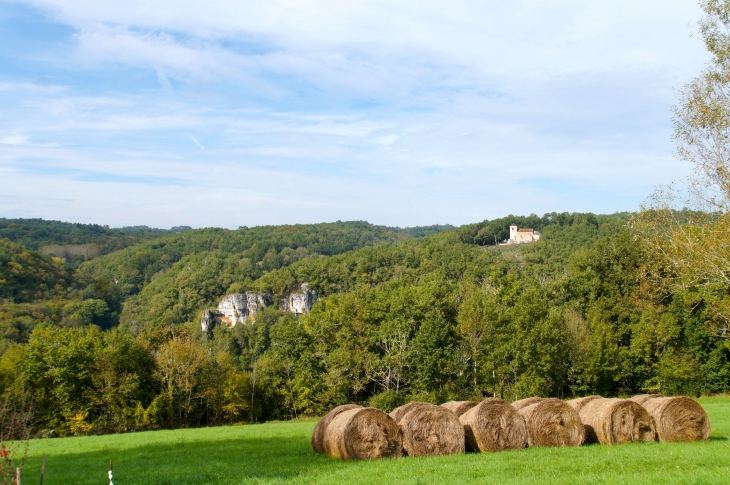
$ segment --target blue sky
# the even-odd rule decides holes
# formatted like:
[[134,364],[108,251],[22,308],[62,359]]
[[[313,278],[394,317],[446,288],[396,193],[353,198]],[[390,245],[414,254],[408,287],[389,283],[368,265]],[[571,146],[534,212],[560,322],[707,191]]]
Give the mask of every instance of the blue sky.
[[390,225],[461,224],[513,214],[573,211],[605,213],[636,209],[657,185],[683,178],[690,168],[673,157],[671,112],[675,91],[699,73],[708,58],[694,27],[701,14],[695,0],[535,1],[397,1],[271,0],[264,2],[141,0],[0,1],[0,217],[34,217],[100,224],[204,227],[361,220]]

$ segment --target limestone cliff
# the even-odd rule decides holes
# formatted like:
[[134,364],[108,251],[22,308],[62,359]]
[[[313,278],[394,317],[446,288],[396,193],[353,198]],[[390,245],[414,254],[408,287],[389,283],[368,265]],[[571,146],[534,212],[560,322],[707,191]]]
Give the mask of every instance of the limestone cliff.
[[[219,303],[215,311],[205,310],[202,315],[201,322],[201,330],[205,333],[211,333],[216,325],[225,325],[230,328],[238,324],[245,324],[258,311],[271,305],[273,300],[270,294],[246,292],[226,295]],[[309,313],[313,304],[318,299],[316,290],[310,290],[306,282],[297,287],[285,298],[281,300],[280,307],[281,311],[289,311],[298,315]]]
[[284,311],[289,311],[295,314],[304,314],[309,313],[313,304],[317,299],[317,294],[315,290],[310,290],[307,283],[303,283],[286,298],[282,299],[280,306],[280,309]]
[[253,293],[237,293],[228,295],[221,300],[215,312],[220,316],[221,322],[226,323],[229,327],[233,327],[238,323],[245,323],[246,319],[251,316],[259,310],[271,304],[271,299],[270,295]]
[[239,323],[245,324],[247,319],[252,316],[259,310],[269,306],[272,302],[271,296],[267,294],[251,293],[247,292],[228,295],[220,301],[215,311],[204,310],[201,322],[201,328],[203,332],[208,333],[212,332],[212,328],[217,324],[224,324],[229,327],[232,327]]

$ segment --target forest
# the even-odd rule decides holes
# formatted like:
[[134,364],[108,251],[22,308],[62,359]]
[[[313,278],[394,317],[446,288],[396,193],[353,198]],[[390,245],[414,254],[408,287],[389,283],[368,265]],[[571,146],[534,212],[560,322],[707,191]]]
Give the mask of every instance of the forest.
[[[227,229],[197,229],[146,236],[90,261],[71,261],[37,251],[42,245],[61,243],[73,231],[76,242],[88,241],[112,249],[121,233],[99,231],[99,226],[74,225],[72,231],[26,232],[20,237],[0,239],[0,387],[6,408],[30,415],[36,436],[77,435],[248,422],[321,415],[335,405],[356,401],[388,410],[412,399],[435,402],[496,396],[511,400],[533,395],[567,397],[595,394],[618,396],[644,392],[693,395],[723,393],[730,391],[730,354],[722,310],[730,301],[722,287],[656,284],[657,271],[669,276],[673,268],[656,258],[639,214],[552,213],[541,216],[512,216],[454,228],[450,226],[398,229],[357,222]],[[224,295],[249,291],[271,293],[274,303],[305,282],[320,295],[308,314],[297,316],[274,305],[256,313],[246,325],[217,326],[211,334],[201,333],[200,321],[203,310],[213,310]],[[500,245],[512,223],[541,230],[541,241],[519,245]],[[29,227],[43,227],[34,219]]]
[[40,250],[45,253],[62,257],[72,264],[76,264],[142,242],[158,238],[168,234],[180,232],[191,229],[190,227],[174,227],[168,230],[150,228],[146,226],[123,227],[118,229],[92,224],[68,223],[57,221],[38,219],[14,219],[0,218],[0,239],[6,239],[34,249]]

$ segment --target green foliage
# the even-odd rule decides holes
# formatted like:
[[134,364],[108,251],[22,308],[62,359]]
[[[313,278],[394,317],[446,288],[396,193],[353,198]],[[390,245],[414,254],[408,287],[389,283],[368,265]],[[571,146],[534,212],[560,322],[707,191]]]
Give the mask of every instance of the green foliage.
[[534,214],[526,217],[509,215],[503,218],[492,220],[486,220],[480,223],[466,225],[459,228],[458,232],[460,240],[467,244],[490,245],[495,245],[509,238],[509,226],[514,223],[523,228],[532,228],[536,230],[541,230],[544,225],[549,224],[549,219],[541,218]]
[[237,292],[243,289],[262,273],[260,266],[251,264],[250,260],[219,251],[196,254],[184,257],[181,261],[172,265],[169,270],[155,277],[138,295],[134,295],[127,300],[121,318],[121,322],[142,326],[152,324],[180,324],[193,320],[198,320],[200,311],[207,307],[215,307],[222,296],[228,293]]
[[373,396],[366,402],[369,407],[374,407],[382,410],[387,413],[391,413],[394,409],[407,403],[408,396],[404,393],[397,393],[392,390],[387,390]]
[[456,230],[456,227],[449,224],[444,225],[418,226],[404,228],[394,227],[387,228],[396,233],[403,234],[415,238],[420,238],[446,231]]
[[306,259],[278,271],[269,272],[260,278],[253,287],[262,291],[272,292],[276,296],[284,295],[296,284],[308,282],[323,296],[352,291],[363,286],[373,286],[402,277],[410,277],[417,279],[426,274],[437,273],[448,279],[466,278],[480,280],[488,273],[494,270],[495,255],[480,250],[476,247],[459,243],[454,232],[439,234],[415,241],[408,241],[393,245],[382,245],[364,249],[330,258],[314,258]]
[[[333,255],[367,246],[399,240],[399,236],[386,229],[363,222],[338,222],[330,224],[279,226],[263,226],[232,231],[225,229],[204,229],[184,232],[132,247],[89,262],[81,267],[82,272],[89,275],[117,281],[126,295],[136,294],[160,272],[168,270],[172,265],[187,256],[218,252],[223,257],[236,256],[240,265],[250,264],[254,275],[284,266],[307,255]],[[205,261],[204,257],[195,261]]]
[[20,303],[43,299],[47,299],[63,295],[73,279],[71,269],[60,260],[53,260],[25,247],[0,238],[0,301],[11,303]]
[[[532,228],[539,231],[543,231],[548,228],[555,230],[562,227],[581,226],[593,226],[597,228],[607,223],[615,225],[622,220],[627,218],[629,214],[623,213],[611,215],[600,215],[576,213],[557,213],[553,212],[540,217],[534,214],[527,216],[518,216],[510,215],[501,219],[487,220],[480,223],[466,225],[459,228],[457,232],[461,241],[467,244],[490,245],[495,245],[509,238],[509,225],[516,224],[522,228]],[[586,235],[591,233],[578,230]]]
[[46,256],[17,244],[0,239],[0,350],[12,343],[26,342],[34,327],[41,323],[72,327],[94,325],[108,329],[116,325],[121,306],[120,295],[113,283],[77,274],[63,260]]
[[167,230],[150,228],[146,226],[127,227],[118,229],[92,224],[69,223],[39,219],[12,219],[0,218],[0,237],[36,250],[44,249],[53,252],[61,251],[70,261],[79,262],[89,259],[80,253],[73,255],[73,249],[87,249],[86,254],[90,253],[94,255],[107,254],[146,241],[158,238],[171,233],[180,232],[191,228],[180,227]]
[[53,427],[59,427],[67,431],[70,419],[79,414],[87,415],[89,408],[87,393],[92,387],[92,378],[94,366],[94,356],[102,344],[102,335],[95,326],[85,329],[66,329],[43,325],[37,328],[33,333],[28,344],[26,372],[29,388],[33,390],[33,399],[37,406],[37,418]]
[[97,299],[88,299],[86,300],[55,300],[36,303],[12,304],[0,305],[0,337],[4,345],[27,342],[32,331],[38,324],[43,323],[69,327],[85,327],[91,325],[96,325],[103,328],[111,328],[113,321],[108,305],[105,301]]

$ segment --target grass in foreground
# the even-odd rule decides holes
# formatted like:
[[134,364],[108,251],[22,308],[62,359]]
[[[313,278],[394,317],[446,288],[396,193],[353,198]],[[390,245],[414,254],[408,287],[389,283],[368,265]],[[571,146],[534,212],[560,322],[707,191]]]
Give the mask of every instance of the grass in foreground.
[[730,397],[699,399],[712,421],[711,442],[679,444],[663,443],[621,445],[613,447],[594,445],[577,448],[538,448],[491,454],[470,454],[444,457],[410,458],[364,462],[342,462],[312,453],[309,442],[316,420],[214,428],[143,432],[130,434],[33,440],[30,445],[29,458],[23,471],[24,485],[39,483],[41,456],[47,454],[45,484],[106,484],[109,459],[114,460],[114,485],[141,484],[271,484],[275,483],[314,484],[346,483],[351,484],[439,484],[457,481],[461,483],[526,484],[709,484],[730,483]]

